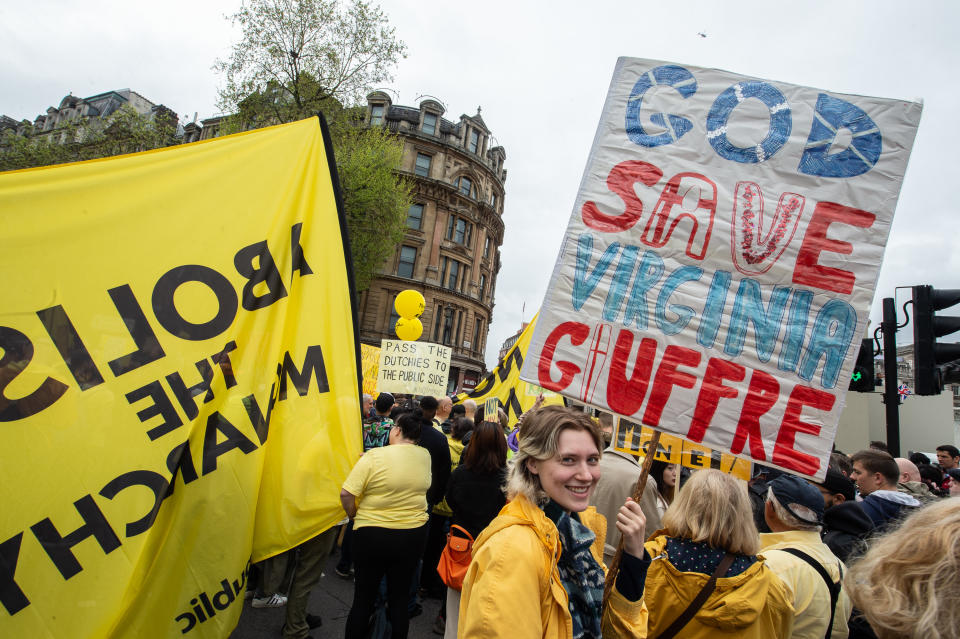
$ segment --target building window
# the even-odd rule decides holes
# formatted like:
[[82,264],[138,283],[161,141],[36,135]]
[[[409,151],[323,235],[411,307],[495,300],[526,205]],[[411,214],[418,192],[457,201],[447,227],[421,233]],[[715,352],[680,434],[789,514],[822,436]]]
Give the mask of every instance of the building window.
[[492,208],[496,208],[497,204],[497,196],[496,192],[491,194],[490,204]]
[[423,204],[412,204],[409,209],[406,223],[408,228],[416,230],[420,230],[422,226],[423,208]]
[[470,129],[469,146],[469,150],[473,153],[477,153],[479,145],[479,133],[475,130]]
[[490,237],[486,235],[485,239],[483,253],[483,258],[485,259],[489,257],[490,241]]
[[[389,321],[388,331],[388,335],[395,336],[395,330],[396,324],[399,318],[400,317],[395,308],[394,302],[391,302],[391,313]],[[394,296],[394,301],[396,299]]]
[[479,297],[481,301],[484,299],[486,284],[486,279],[485,274],[481,274],[480,279],[479,293]]
[[448,220],[446,239],[451,240],[459,244],[469,245],[472,233],[472,224],[464,219],[457,216],[451,215]]
[[451,366],[449,375],[448,380],[448,384],[446,392],[447,396],[452,395],[456,392],[460,371],[458,367]]
[[416,158],[415,173],[417,176],[428,177],[431,163],[431,156],[422,153],[418,153]]
[[481,347],[481,333],[483,321],[481,318],[475,318],[475,326],[473,340],[473,346],[475,351],[479,351]]
[[450,258],[442,257],[443,265],[441,276],[441,286],[459,292],[461,289],[461,277],[466,270],[461,263],[456,260]]
[[458,190],[461,194],[469,197],[472,193],[472,181],[466,177],[462,176],[457,179],[456,186]]
[[384,120],[384,113],[385,109],[384,105],[378,104],[371,106],[371,113],[370,122],[371,126],[375,126],[382,125]]
[[400,277],[409,278],[413,277],[416,255],[417,251],[415,247],[403,246],[401,248],[399,261],[397,269],[397,275]]
[[433,332],[433,341],[436,342],[439,340],[441,323],[443,315],[442,310],[443,306],[438,304],[436,308],[435,315],[435,324]]
[[454,309],[449,307],[445,309],[442,328],[441,343],[450,346],[453,338],[454,320]]
[[424,113],[423,120],[422,131],[427,134],[432,135],[436,135],[437,123],[437,115],[430,113]]

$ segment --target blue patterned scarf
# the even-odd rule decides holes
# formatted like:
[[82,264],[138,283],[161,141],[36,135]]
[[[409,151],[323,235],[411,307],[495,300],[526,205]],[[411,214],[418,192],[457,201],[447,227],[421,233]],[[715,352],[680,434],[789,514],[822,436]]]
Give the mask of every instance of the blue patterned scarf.
[[544,512],[557,526],[562,546],[558,569],[562,583],[568,594],[569,605],[572,621],[574,639],[601,639],[601,628],[602,598],[604,587],[604,572],[589,550],[595,539],[595,534],[579,520],[577,513],[569,513],[551,500],[544,508]]

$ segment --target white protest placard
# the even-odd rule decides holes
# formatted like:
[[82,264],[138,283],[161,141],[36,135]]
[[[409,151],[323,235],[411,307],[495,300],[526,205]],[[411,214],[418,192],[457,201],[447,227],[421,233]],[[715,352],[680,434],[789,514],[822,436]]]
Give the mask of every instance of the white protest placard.
[[378,391],[440,397],[446,395],[451,349],[442,345],[424,342],[397,340],[382,340],[381,345],[377,383]]
[[922,107],[918,103],[832,93],[812,88],[750,78],[725,71],[622,57],[617,63],[592,150],[521,375],[524,380],[688,440],[805,476],[823,477],[873,293]]

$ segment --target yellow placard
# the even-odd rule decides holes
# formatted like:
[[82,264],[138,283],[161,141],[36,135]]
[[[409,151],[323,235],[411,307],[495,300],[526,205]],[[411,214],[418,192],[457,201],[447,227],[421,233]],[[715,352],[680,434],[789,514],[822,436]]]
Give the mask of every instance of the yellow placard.
[[[715,468],[744,480],[749,480],[751,475],[751,463],[739,457],[711,449],[703,445],[688,441],[671,434],[661,433],[654,459],[672,464],[676,464],[695,469]],[[639,456],[647,454],[654,430],[615,416],[615,422],[612,443],[616,450]]]
[[[474,399],[478,405],[484,405],[488,399],[497,399],[499,407],[506,411],[510,428],[514,426],[522,413],[533,406],[539,393],[543,391],[540,387],[520,380],[519,373],[538,318],[534,316],[515,343],[490,373],[482,379],[472,391],[461,393],[454,397],[454,403],[460,403],[468,399]],[[560,395],[546,390],[543,405],[564,405],[564,400]]]
[[328,152],[318,118],[175,148],[58,167],[0,174],[0,255],[4,300],[0,310],[0,468],[0,565],[3,637],[226,637],[233,628],[242,608],[247,563],[291,548],[337,523],[344,516],[338,498],[340,486],[361,451],[358,361],[349,281]]
[[370,395],[375,399],[377,395],[377,381],[381,348],[377,346],[373,346],[365,344],[361,344],[361,360],[362,382],[363,392]]

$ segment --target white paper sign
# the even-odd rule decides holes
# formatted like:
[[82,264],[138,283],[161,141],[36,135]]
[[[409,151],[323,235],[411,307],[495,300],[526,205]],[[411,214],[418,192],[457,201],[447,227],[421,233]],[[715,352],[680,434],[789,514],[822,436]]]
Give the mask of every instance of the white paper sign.
[[431,343],[399,340],[382,340],[377,381],[377,389],[381,391],[440,397],[446,395],[451,349],[445,346]]
[[918,103],[839,94],[777,82],[757,80],[724,71],[623,57],[618,61],[589,159],[521,377],[576,400],[617,413],[636,422],[801,475],[823,477],[867,317],[895,207],[922,108]]

